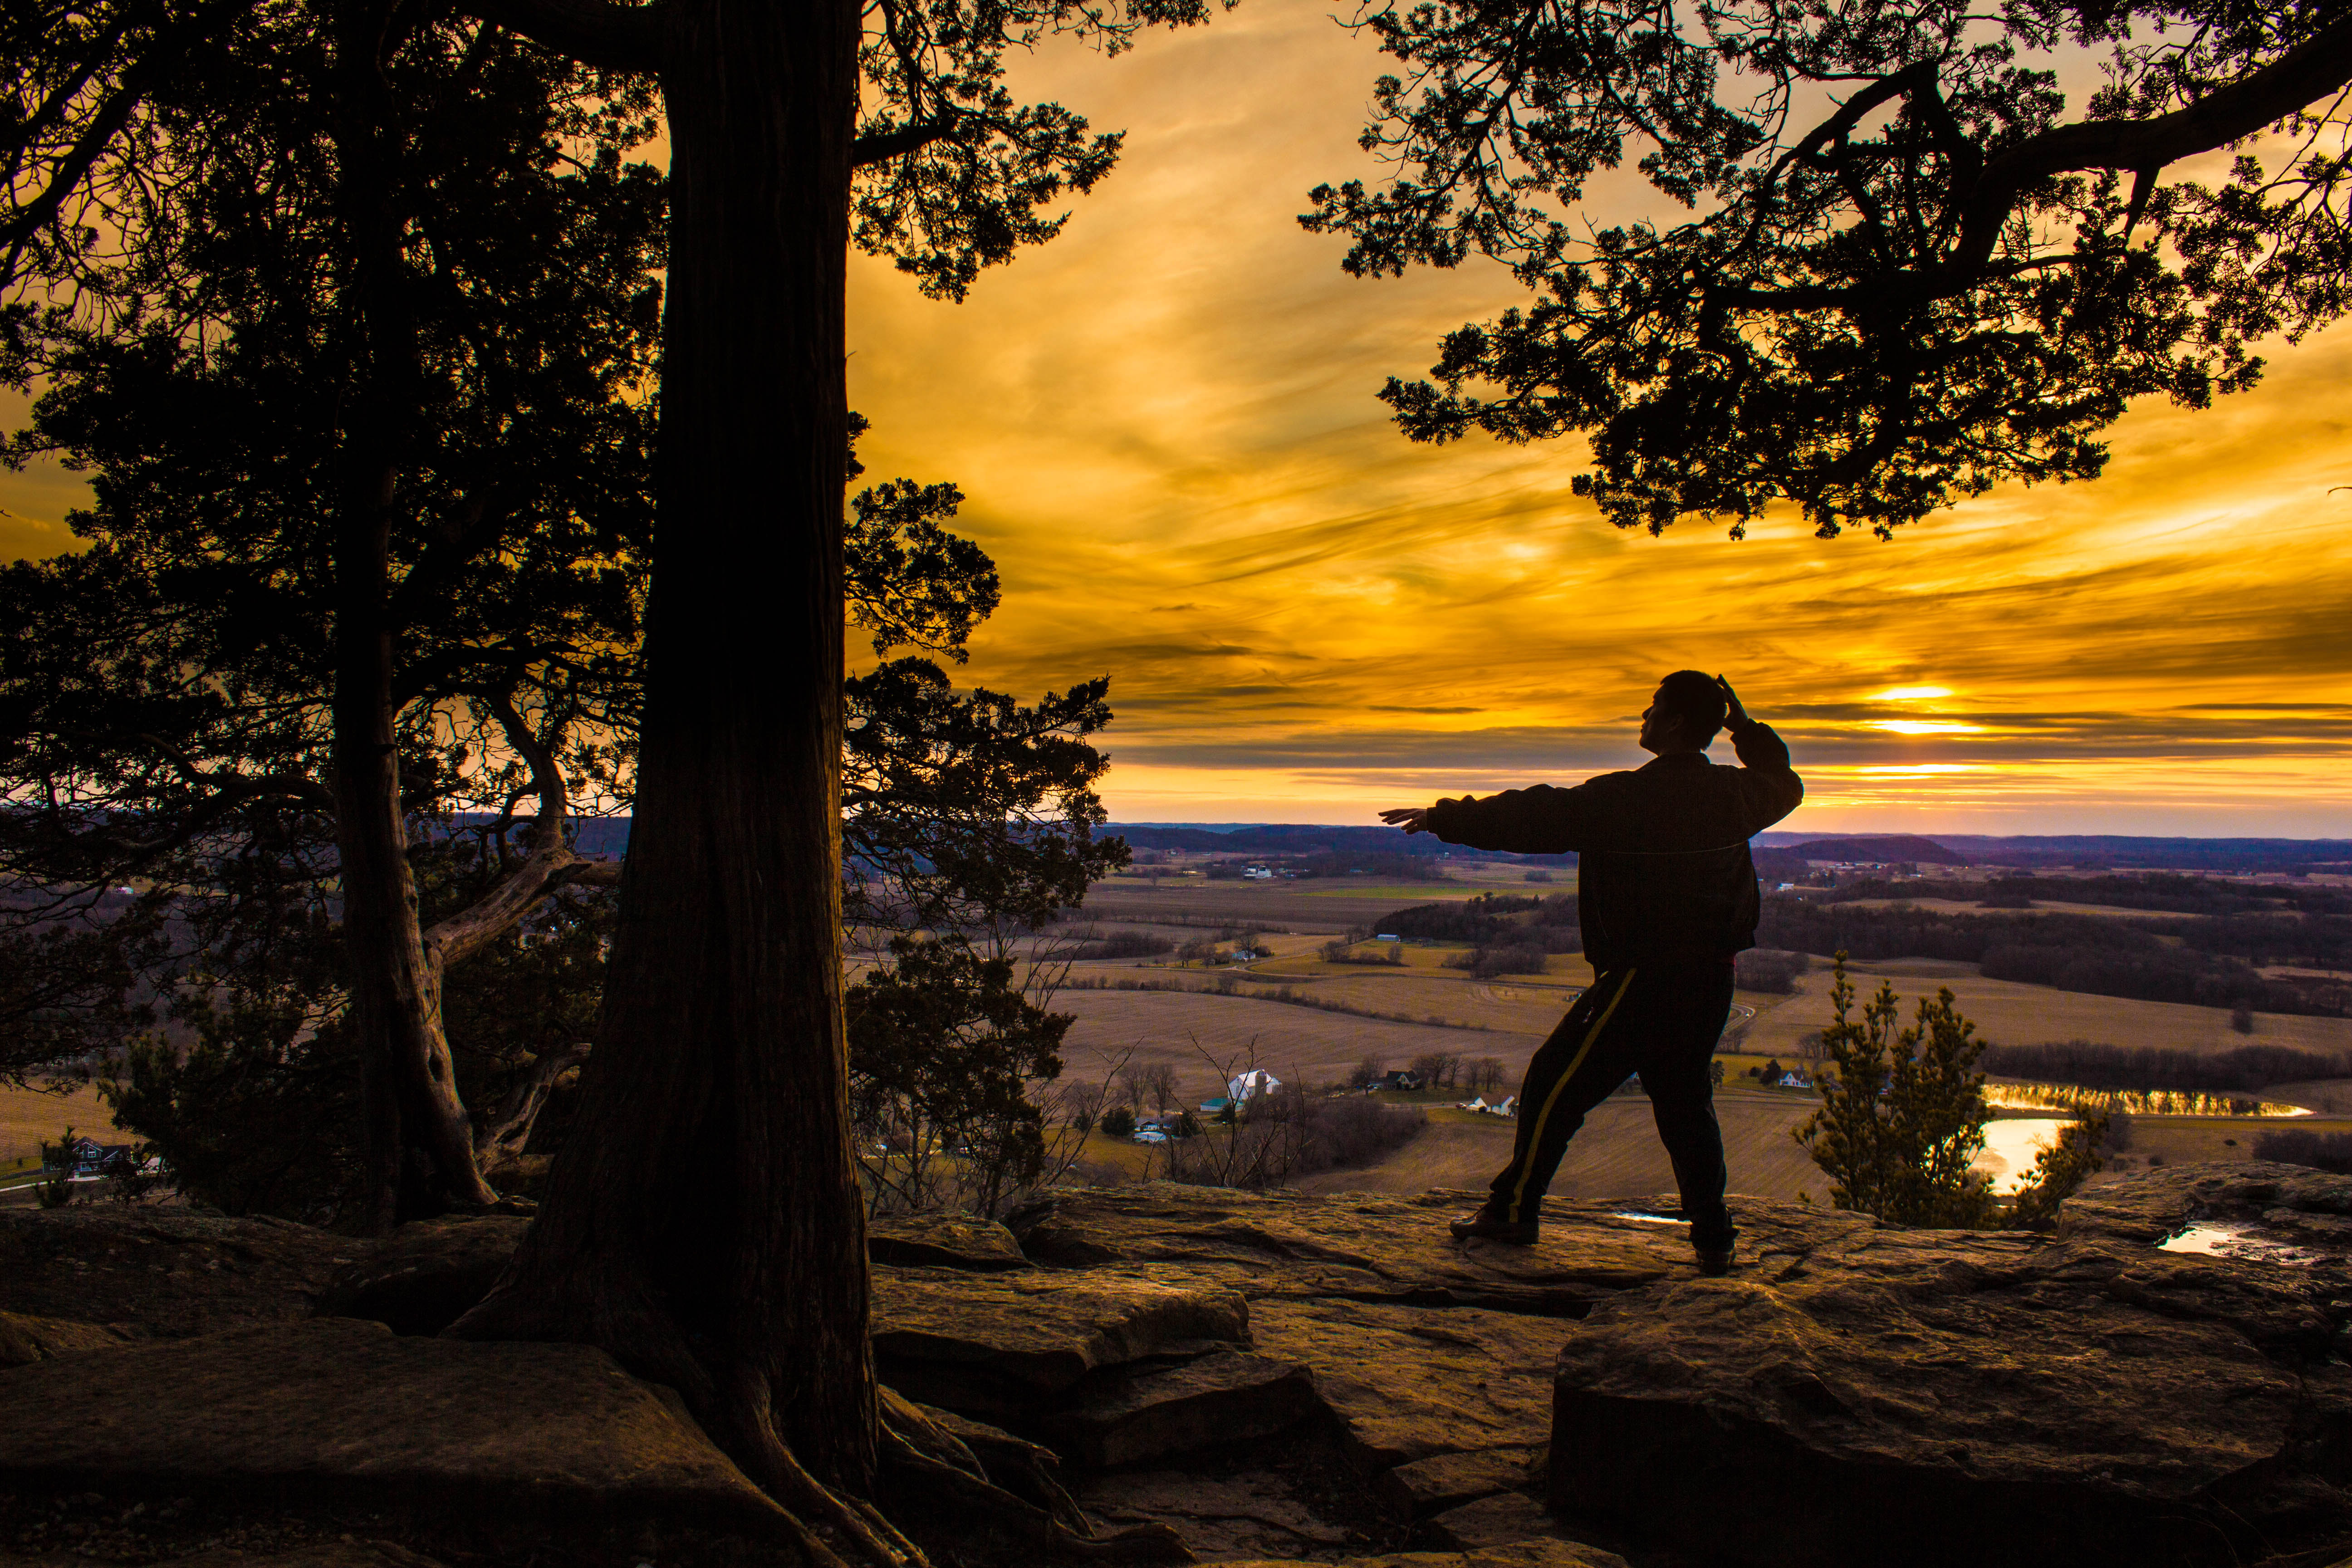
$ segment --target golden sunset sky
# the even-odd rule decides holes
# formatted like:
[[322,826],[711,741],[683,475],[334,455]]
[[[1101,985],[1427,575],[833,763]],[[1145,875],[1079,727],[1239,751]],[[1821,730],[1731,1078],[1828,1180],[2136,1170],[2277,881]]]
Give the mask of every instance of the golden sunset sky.
[[[2115,428],[2107,476],[2092,485],[2006,489],[1879,542],[1864,533],[1820,542],[1794,515],[1767,519],[1738,543],[1705,526],[1622,535],[1570,494],[1582,444],[1412,446],[1397,435],[1373,395],[1387,374],[1422,375],[1443,332],[1522,298],[1498,267],[1366,283],[1339,271],[1344,242],[1298,229],[1310,186],[1375,171],[1355,144],[1380,58],[1316,5],[1252,0],[1202,30],[1150,37],[1116,61],[1060,47],[1015,66],[1013,87],[1129,132],[1120,168],[1071,210],[1062,237],[984,276],[965,304],[929,302],[883,261],[852,262],[850,400],[874,425],[859,451],[870,477],[956,482],[970,498],[957,525],[993,553],[1007,591],[958,679],[1027,696],[1102,672],[1113,677],[1107,800],[1116,821],[1373,822],[1378,808],[1638,764],[1633,721],[1659,675],[1685,665],[1725,673],[1791,743],[1811,794],[1788,827],[1805,830],[2351,836],[2352,498],[2352,326],[2274,349],[2263,387],[2200,414],[2151,404]],[[0,552],[41,555],[60,547],[69,476],[0,473]],[[1616,179],[1592,195],[1604,221],[1659,207],[1635,182]]]

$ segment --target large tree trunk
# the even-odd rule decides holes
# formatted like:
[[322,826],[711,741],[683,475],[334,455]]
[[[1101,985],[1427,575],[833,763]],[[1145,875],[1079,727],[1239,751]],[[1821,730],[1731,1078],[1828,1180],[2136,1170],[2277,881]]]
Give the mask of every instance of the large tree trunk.
[[414,419],[415,340],[402,297],[389,94],[376,63],[387,13],[377,5],[347,2],[336,16],[338,190],[354,266],[351,287],[356,302],[355,387],[344,420],[335,545],[334,680],[331,749],[344,937],[364,1067],[366,1224],[379,1231],[404,1219],[497,1200],[479,1174],[440,1016],[440,965],[425,952],[400,796],[394,700],[389,548],[401,439]]
[[840,539],[846,440],[843,310],[859,8],[850,0],[669,0],[660,67],[672,140],[672,208],[657,519],[638,793],[597,1047],[583,1071],[581,1106],[535,1224],[496,1292],[452,1331],[470,1337],[566,1339],[597,1344],[681,1393],[722,1445],[789,1507],[809,1501],[808,1475],[853,1494],[870,1495],[877,1443],[861,1205],[850,1151],[842,1012],[838,792],[844,647]]

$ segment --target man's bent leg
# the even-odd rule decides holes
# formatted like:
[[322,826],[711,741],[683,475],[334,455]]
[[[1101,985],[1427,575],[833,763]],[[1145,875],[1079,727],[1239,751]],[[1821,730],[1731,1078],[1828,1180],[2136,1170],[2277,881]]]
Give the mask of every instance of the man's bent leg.
[[1541,1199],[1560,1162],[1569,1141],[1588,1112],[1628,1077],[1640,1048],[1641,1037],[1632,1015],[1649,987],[1635,988],[1640,971],[1630,967],[1600,974],[1532,1058],[1518,1099],[1517,1132],[1512,1161],[1494,1181],[1486,1214],[1507,1224],[1522,1225],[1535,1221]]
[[1724,1198],[1727,1177],[1719,1126],[1712,1106],[1711,1058],[1727,1017],[1733,990],[1732,967],[1727,963],[1678,971],[1670,984],[1661,986],[1660,1005],[1645,1013],[1640,1068],[1658,1130],[1675,1173],[1684,1213],[1691,1224],[1693,1243],[1703,1254],[1727,1249],[1736,1236]]

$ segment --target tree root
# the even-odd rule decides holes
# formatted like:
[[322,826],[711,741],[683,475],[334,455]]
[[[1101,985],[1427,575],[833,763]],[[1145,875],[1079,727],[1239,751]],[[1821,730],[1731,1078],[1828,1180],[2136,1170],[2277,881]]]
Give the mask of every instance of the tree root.
[[[642,1294],[606,1288],[593,1311],[551,1312],[523,1293],[499,1289],[446,1332],[460,1339],[559,1340],[603,1345],[636,1375],[674,1387],[709,1434],[774,1504],[773,1526],[815,1568],[931,1568],[927,1554],[873,1502],[830,1489],[809,1471],[783,1441],[773,1419],[768,1380],[747,1364],[722,1380],[694,1357],[673,1322]],[[1194,1558],[1171,1526],[1154,1523],[1101,1536],[1061,1483],[1051,1451],[997,1430],[919,1406],[886,1388],[877,1388],[879,1478],[895,1509],[950,1512],[961,1529],[1000,1531],[1043,1558],[1126,1563],[1191,1563]]]
[[[1141,1525],[1108,1536],[1097,1536],[1089,1521],[1053,1474],[1051,1453],[1001,1433],[980,1438],[992,1463],[984,1465],[973,1447],[918,1405],[882,1388],[881,1460],[885,1479],[896,1489],[931,1502],[951,1501],[961,1520],[997,1526],[1049,1555],[1095,1562],[1149,1563],[1188,1563],[1195,1560],[1172,1528],[1164,1524]],[[1016,1485],[1043,1501],[1033,1501],[1010,1489]],[[992,1468],[1006,1478],[1003,1486],[990,1477]]]

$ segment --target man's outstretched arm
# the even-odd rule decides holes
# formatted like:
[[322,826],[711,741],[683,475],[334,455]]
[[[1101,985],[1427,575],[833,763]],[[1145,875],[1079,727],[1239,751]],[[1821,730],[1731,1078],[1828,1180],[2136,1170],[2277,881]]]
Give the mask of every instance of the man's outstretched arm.
[[1770,727],[1751,718],[1726,679],[1719,675],[1716,678],[1727,702],[1726,727],[1742,767],[1738,775],[1748,822],[1745,831],[1751,836],[1767,828],[1793,812],[1803,798],[1803,784],[1793,770],[1788,746]]
[[1380,814],[1383,821],[1412,833],[1431,832],[1445,842],[1489,851],[1526,854],[1559,853],[1584,848],[1593,805],[1589,784],[1565,789],[1542,784],[1482,798],[1442,799],[1428,806],[1389,809]]

